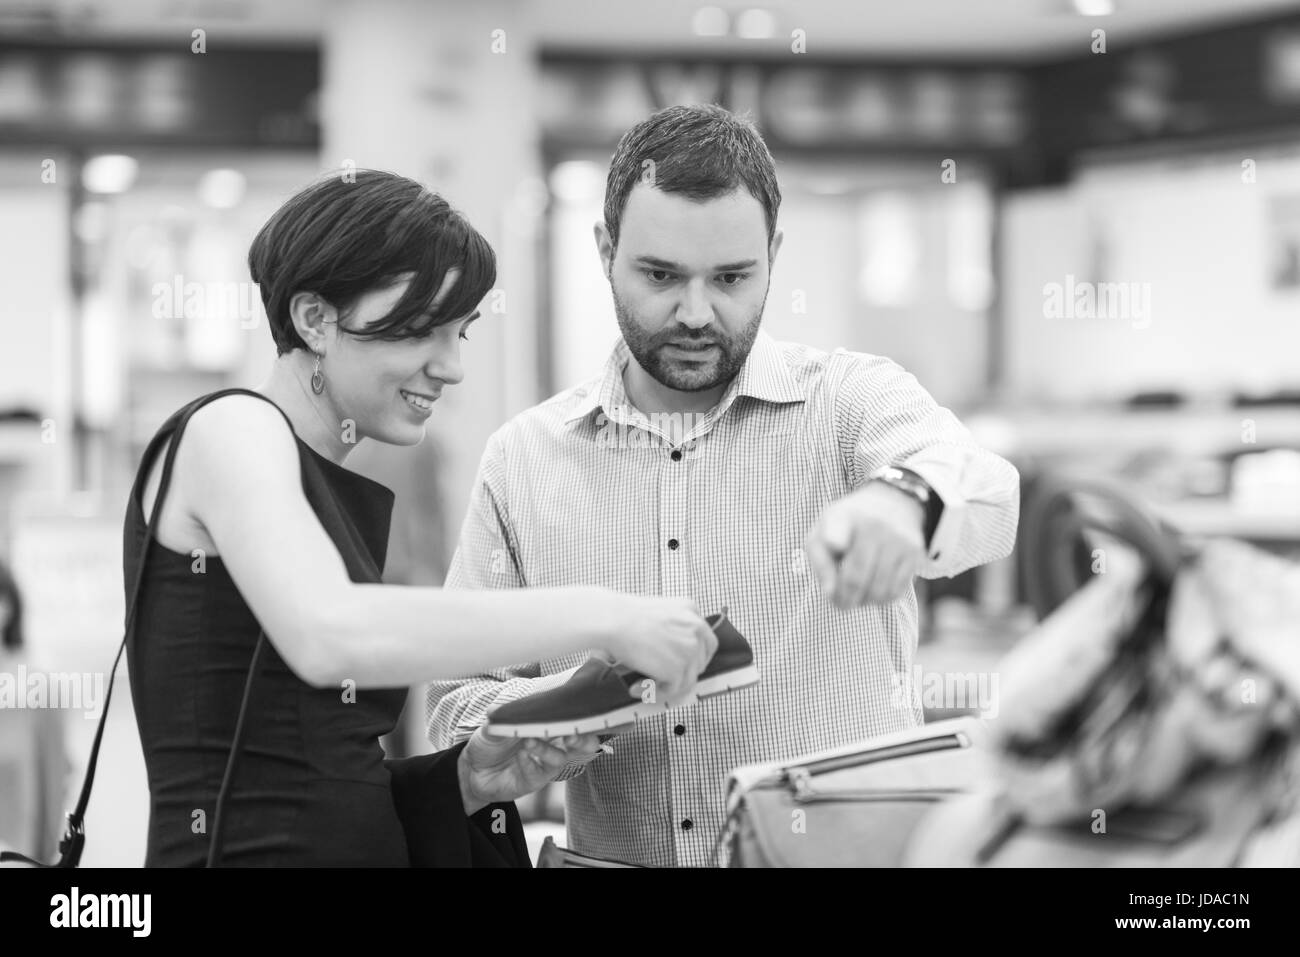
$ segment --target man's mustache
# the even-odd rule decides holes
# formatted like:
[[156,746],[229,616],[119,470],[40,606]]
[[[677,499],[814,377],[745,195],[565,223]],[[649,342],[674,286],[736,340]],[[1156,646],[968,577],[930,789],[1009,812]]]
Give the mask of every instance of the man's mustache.
[[725,348],[726,340],[716,335],[699,332],[684,331],[666,336],[659,342],[658,346],[670,345],[685,346],[692,348],[699,348],[705,346],[714,345]]

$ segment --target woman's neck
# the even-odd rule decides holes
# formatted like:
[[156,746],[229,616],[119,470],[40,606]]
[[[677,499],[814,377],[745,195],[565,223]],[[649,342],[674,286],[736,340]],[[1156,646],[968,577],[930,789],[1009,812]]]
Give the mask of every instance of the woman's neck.
[[342,416],[330,398],[328,384],[323,394],[315,395],[309,387],[315,358],[305,350],[299,349],[278,357],[266,381],[256,390],[276,403],[287,414],[297,436],[319,454],[341,465],[356,445],[355,429],[345,429]]

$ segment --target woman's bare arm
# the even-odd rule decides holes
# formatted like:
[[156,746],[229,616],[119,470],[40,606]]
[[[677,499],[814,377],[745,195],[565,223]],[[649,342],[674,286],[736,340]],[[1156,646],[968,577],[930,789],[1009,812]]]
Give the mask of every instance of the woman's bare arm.
[[207,532],[236,585],[282,657],[303,680],[321,687],[352,680],[359,687],[391,687],[478,673],[518,662],[602,648],[662,681],[669,696],[688,689],[713,652],[713,635],[689,601],[626,596],[598,587],[483,592],[353,583],[337,550],[304,497],[297,444],[279,412],[264,401],[248,396],[229,396],[196,411],[177,452],[174,479],[191,514]]

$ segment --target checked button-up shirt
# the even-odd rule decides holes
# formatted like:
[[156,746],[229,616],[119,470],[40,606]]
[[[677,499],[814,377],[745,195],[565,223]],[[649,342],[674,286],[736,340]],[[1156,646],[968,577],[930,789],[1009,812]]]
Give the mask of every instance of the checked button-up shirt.
[[[712,411],[676,423],[632,408],[623,386],[628,350],[620,340],[601,376],[520,414],[495,433],[487,445],[446,586],[477,589],[596,585],[633,593],[692,597],[706,615],[727,606],[730,619],[753,647],[760,683],[643,720],[611,741],[615,751],[571,772],[566,787],[568,841],[580,853],[656,866],[709,865],[722,824],[728,773],[738,765],[787,759],[921,724],[920,703],[898,689],[907,685],[918,638],[918,607],[912,587],[893,603],[839,610],[822,594],[803,545],[821,511],[889,464],[921,475],[944,503],[921,575],[930,578],[950,575],[1010,554],[1018,521],[1019,477],[1011,464],[974,444],[966,428],[899,366],[883,357],[776,342],[761,332],[741,370]],[[492,705],[560,685],[587,656],[577,655],[429,685],[426,714],[429,737],[440,749],[470,736]]]

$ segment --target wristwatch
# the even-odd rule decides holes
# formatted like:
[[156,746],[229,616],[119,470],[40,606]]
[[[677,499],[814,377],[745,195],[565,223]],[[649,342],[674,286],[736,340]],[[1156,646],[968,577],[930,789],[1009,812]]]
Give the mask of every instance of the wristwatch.
[[870,474],[869,480],[883,482],[905,493],[919,502],[925,515],[923,534],[927,549],[942,514],[943,502],[921,476],[910,470],[894,466],[886,466]]

